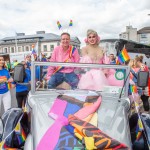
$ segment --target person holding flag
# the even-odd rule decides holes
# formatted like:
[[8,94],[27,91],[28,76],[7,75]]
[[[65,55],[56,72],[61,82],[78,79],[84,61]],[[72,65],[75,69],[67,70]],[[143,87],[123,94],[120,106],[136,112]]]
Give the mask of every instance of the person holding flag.
[[[46,78],[48,82],[48,87],[49,89],[57,87],[57,86],[65,81],[66,82],[70,85],[72,89],[76,88],[79,80],[77,75],[74,72],[74,68],[70,67],[48,67],[47,72]],[[77,48],[71,45],[70,44],[70,34],[66,32],[65,32],[61,34],[61,45],[56,47],[53,52],[50,61],[53,62],[72,62],[76,63],[79,62],[80,57],[78,52]]]

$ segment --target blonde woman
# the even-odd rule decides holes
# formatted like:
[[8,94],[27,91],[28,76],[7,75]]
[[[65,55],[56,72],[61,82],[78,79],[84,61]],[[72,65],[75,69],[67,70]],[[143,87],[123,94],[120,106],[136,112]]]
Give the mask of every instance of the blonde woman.
[[[136,66],[140,68],[141,71],[145,71],[149,72],[149,70],[147,66],[143,63],[143,56],[138,56],[134,59],[135,61]],[[144,94],[143,95],[142,93],[141,98],[143,102],[144,109],[145,111],[149,111],[150,110],[149,105],[149,101],[148,100],[149,98],[150,97]]]
[[[110,59],[108,57],[107,60],[102,49],[99,45],[100,41],[100,37],[98,36],[97,32],[91,29],[90,28],[87,32],[87,37],[86,40],[85,38],[86,46],[82,48],[81,53],[82,57],[80,61],[80,63],[90,63],[103,64],[107,63],[109,64],[108,60]],[[108,85],[108,82],[106,76],[105,77],[106,72],[99,69],[92,69],[89,71],[85,73],[87,74],[82,75],[78,85],[79,88],[82,89],[98,90],[102,90],[105,85]]]

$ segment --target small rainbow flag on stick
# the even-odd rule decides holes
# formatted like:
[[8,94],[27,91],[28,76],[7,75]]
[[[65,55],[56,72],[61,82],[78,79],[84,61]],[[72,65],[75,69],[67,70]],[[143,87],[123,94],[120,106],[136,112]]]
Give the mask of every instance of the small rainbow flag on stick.
[[14,130],[16,134],[18,141],[20,145],[25,142],[26,138],[26,135],[22,127],[21,128],[21,124],[20,121],[19,121],[16,126]]
[[119,63],[123,64],[125,62],[129,60],[130,60],[130,58],[127,51],[125,47],[124,47],[120,54],[118,55],[118,59],[116,63],[118,64]]
[[140,138],[142,134],[143,129],[143,125],[140,117],[139,116],[138,123],[136,129],[136,140],[138,141]]
[[60,30],[62,27],[59,21],[57,21],[57,25]]
[[71,19],[69,25],[69,26],[73,26],[73,23]]
[[129,87],[130,93],[137,93],[137,86],[133,85],[130,85]]

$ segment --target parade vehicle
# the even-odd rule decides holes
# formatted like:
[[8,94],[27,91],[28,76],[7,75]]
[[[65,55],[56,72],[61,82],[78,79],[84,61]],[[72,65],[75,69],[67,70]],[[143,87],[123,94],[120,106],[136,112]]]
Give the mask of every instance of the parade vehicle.
[[[150,115],[145,113],[140,114],[135,104],[135,114],[132,110],[132,103],[136,104],[136,99],[131,95],[132,99],[128,96],[129,84],[129,74],[130,70],[129,66],[113,65],[85,64],[73,63],[38,62],[33,62],[32,64],[31,79],[31,90],[28,97],[26,110],[28,114],[29,126],[30,131],[26,138],[25,144],[23,150],[38,150],[45,149],[43,150],[58,149],[123,149],[150,150]],[[37,69],[43,66],[56,67],[73,67],[75,74],[79,77],[79,81],[77,88],[73,88],[66,82],[64,82],[54,88],[49,89],[46,81],[42,82],[43,79],[37,80]],[[107,73],[106,77],[108,82],[107,85],[100,86],[99,89],[95,88],[95,84],[100,85],[103,83],[96,83],[94,80],[95,73],[102,72]],[[140,74],[138,84],[142,87],[146,87],[146,80],[143,80],[147,76],[142,71],[142,77]],[[91,77],[90,81],[87,77],[87,82],[81,86],[80,82],[82,77],[83,77],[90,73]],[[3,118],[0,123],[1,141],[4,141],[3,134]],[[89,84],[86,89],[85,85]],[[142,81],[140,81],[141,77]]]

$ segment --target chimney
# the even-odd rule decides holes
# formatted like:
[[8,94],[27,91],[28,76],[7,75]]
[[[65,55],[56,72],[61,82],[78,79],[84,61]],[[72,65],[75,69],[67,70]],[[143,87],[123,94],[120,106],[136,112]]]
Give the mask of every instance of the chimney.
[[36,31],[36,34],[45,34],[45,31]]
[[25,33],[16,33],[17,36],[25,36]]

